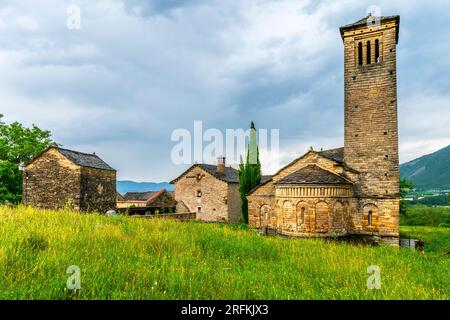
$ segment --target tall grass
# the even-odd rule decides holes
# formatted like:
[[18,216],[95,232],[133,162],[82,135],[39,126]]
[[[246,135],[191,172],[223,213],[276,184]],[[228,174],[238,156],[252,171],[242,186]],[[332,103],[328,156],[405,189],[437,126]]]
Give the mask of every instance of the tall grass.
[[[415,252],[383,246],[379,247],[366,247],[308,239],[291,239],[261,236],[252,231],[237,226],[153,219],[149,220],[122,216],[108,217],[95,214],[82,214],[65,211],[58,212],[37,210],[23,207],[15,208],[0,207],[0,299],[7,299],[448,299],[450,286],[449,279],[449,260],[441,254],[432,253],[421,256]],[[67,275],[66,268],[75,264],[81,268],[81,290],[70,290],[66,288]],[[367,289],[367,268],[371,265],[380,266],[382,288],[378,290]]]

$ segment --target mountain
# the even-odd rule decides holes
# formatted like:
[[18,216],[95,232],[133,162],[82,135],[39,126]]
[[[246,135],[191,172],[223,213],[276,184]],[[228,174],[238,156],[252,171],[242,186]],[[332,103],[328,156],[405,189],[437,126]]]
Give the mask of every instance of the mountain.
[[414,185],[419,189],[439,189],[450,190],[450,145],[438,151],[421,157],[406,163],[400,165],[400,171],[401,177],[413,181]]
[[157,183],[151,182],[144,182],[124,181],[117,181],[117,190],[120,194],[124,195],[127,192],[137,192],[154,191],[158,191],[164,188],[169,191],[173,191],[173,185],[166,182]]

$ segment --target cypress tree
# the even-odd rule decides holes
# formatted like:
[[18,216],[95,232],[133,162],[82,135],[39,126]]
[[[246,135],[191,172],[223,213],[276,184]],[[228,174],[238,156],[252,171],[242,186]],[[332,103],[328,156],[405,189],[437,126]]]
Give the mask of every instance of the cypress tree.
[[259,158],[259,149],[257,145],[256,129],[254,124],[252,120],[250,130],[250,139],[245,163],[244,163],[241,155],[241,162],[239,166],[239,191],[241,195],[242,205],[243,222],[248,224],[248,204],[246,196],[251,190],[259,185],[261,181],[261,166]]

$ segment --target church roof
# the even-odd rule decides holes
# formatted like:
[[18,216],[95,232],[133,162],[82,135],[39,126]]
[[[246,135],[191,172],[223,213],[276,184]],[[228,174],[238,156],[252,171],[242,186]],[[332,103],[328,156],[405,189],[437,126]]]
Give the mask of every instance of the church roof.
[[344,162],[344,149],[342,146],[341,148],[331,149],[318,152],[321,155],[326,158],[333,160],[337,162],[342,163]]
[[306,184],[351,184],[351,182],[344,178],[336,174],[329,171],[323,169],[316,165],[309,165],[304,167],[285,177],[277,182],[276,181],[276,185]]
[[[399,15],[387,16],[381,16],[377,17],[375,16],[367,15],[367,16],[353,23],[345,25],[341,27],[340,28],[341,36],[343,35],[344,31],[353,29],[354,28],[365,26],[375,22],[373,20],[368,22],[369,18],[374,19],[374,18],[379,19],[380,23],[386,22],[392,20],[396,20],[398,25],[399,25],[400,21],[400,17]],[[398,43],[399,32],[399,28],[397,25],[397,41]]]

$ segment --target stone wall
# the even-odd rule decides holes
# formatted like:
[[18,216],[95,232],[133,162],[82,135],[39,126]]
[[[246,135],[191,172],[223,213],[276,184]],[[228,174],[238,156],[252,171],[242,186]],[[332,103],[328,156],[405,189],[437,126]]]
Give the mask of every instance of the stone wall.
[[25,168],[24,172],[23,189],[23,200],[24,204],[39,208],[50,209],[62,209],[67,206],[75,210],[80,210],[80,205],[81,183],[80,178],[81,168],[73,163],[63,156],[55,149],[50,149]]
[[241,196],[239,190],[239,184],[237,183],[229,183],[228,186],[228,206],[229,218],[229,222],[236,223],[243,220],[242,213],[242,201]]
[[80,211],[105,213],[109,210],[113,210],[116,209],[116,171],[105,170],[87,167],[81,167],[81,204]]
[[276,206],[275,195],[275,187],[272,181],[269,181],[259,187],[247,196],[248,203],[249,221],[249,227],[254,228],[258,228],[267,227],[275,229],[278,227]]

